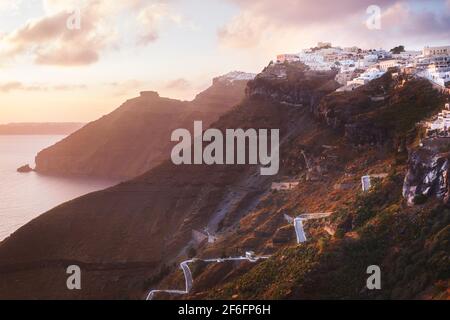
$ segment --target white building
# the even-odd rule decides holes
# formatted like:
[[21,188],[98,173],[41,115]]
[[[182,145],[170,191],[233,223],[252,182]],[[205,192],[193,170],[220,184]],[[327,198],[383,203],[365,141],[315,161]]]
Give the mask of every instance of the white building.
[[374,63],[378,61],[378,55],[376,54],[371,54],[373,53],[369,54],[368,54],[364,56],[364,61],[368,62],[372,62]]
[[291,62],[295,62],[300,61],[300,59],[299,55],[295,54],[281,54],[277,55],[277,62],[280,63]]
[[438,46],[434,47],[425,47],[422,54],[426,57],[426,56],[445,55],[450,55],[450,46]]
[[430,66],[431,65],[435,65],[439,67],[450,67],[450,55],[428,56],[424,56],[420,55],[422,56],[417,56],[414,62],[416,69],[420,70],[424,70]]
[[344,59],[346,60],[341,60],[336,63],[339,66],[340,72],[344,72],[353,71],[356,69],[356,63],[354,60],[348,59]]
[[378,62],[378,56],[374,54],[366,54],[360,58],[356,61],[355,62],[356,68],[361,69],[365,69],[370,67],[374,65]]
[[271,188],[272,190],[281,191],[289,191],[295,189],[299,184],[299,182],[287,182],[277,183],[273,182]]
[[254,251],[247,251],[245,255],[246,258],[250,260],[254,260],[256,259],[256,255]]
[[371,186],[371,177],[369,176],[364,176],[361,178],[362,186],[362,191],[364,192],[368,192],[370,190]]
[[428,66],[428,68],[424,70],[421,74],[423,77],[440,86],[445,87],[449,86],[450,84],[450,67],[441,67],[433,64],[433,65]]
[[389,68],[398,67],[401,65],[400,61],[396,59],[391,59],[387,60],[384,60],[379,62],[379,66],[380,70],[385,72],[388,71]]
[[351,81],[348,82],[347,85],[356,84],[361,86],[366,84],[373,80],[377,79],[384,75],[386,73],[385,72],[378,69],[378,68],[372,67],[374,68],[370,68],[359,76]]
[[330,70],[331,70],[332,63],[329,63],[325,61],[324,56],[319,53],[321,52],[313,52],[303,51],[299,56],[301,62],[302,62],[308,66],[313,70],[321,71]]
[[412,60],[418,56],[422,54],[422,52],[420,51],[405,51],[398,54],[392,54],[392,57],[395,59]]
[[448,131],[450,127],[450,104],[448,103],[446,104],[445,105],[445,109],[444,109],[440,112],[435,120],[428,123],[427,124],[427,131],[434,131],[436,130],[440,132],[444,131]]

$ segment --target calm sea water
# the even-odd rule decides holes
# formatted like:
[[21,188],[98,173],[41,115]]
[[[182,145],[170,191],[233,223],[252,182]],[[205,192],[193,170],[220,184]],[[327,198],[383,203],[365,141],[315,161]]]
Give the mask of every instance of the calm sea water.
[[19,228],[39,215],[60,204],[85,194],[115,185],[117,181],[82,178],[68,178],[42,175],[35,173],[17,173],[17,168],[25,164],[29,164],[34,168],[34,157],[41,150],[61,140],[65,136],[0,136],[0,242]]

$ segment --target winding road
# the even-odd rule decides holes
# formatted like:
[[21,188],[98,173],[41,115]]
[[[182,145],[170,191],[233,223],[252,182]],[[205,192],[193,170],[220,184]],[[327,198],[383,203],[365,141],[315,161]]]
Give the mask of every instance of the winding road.
[[185,279],[185,290],[151,290],[148,294],[146,300],[153,300],[155,294],[160,293],[164,293],[181,295],[188,294],[192,290],[193,286],[193,280],[192,273],[189,267],[189,264],[197,261],[201,261],[207,263],[222,263],[228,261],[241,261],[246,260],[250,262],[255,263],[261,260],[270,258],[270,256],[249,256],[245,257],[241,256],[241,257],[218,258],[206,259],[194,259],[183,261],[180,265],[180,267],[183,271]]
[[[199,259],[192,259],[181,262],[180,267],[184,273],[185,281],[185,290],[151,290],[148,294],[146,300],[153,300],[156,293],[164,293],[182,295],[187,294],[193,289],[193,280],[192,273],[189,267],[189,264],[197,261],[201,261],[207,263],[222,263],[228,261],[241,261],[246,260],[253,263],[270,258],[270,256],[255,256],[251,253],[247,253],[247,256],[223,258]],[[329,212],[327,213],[310,213],[302,214],[296,218],[293,218],[285,214],[284,216],[288,223],[293,223],[297,238],[297,243],[303,243],[307,241],[307,238],[304,230],[303,221],[326,218],[330,216],[333,212]]]
[[294,225],[295,230],[297,238],[297,242],[298,244],[303,243],[307,241],[307,238],[304,230],[303,221],[326,218],[330,216],[334,212],[329,212],[327,213],[313,213],[303,214],[297,217],[298,218],[293,218],[287,215],[284,215],[286,220],[289,222],[287,223],[293,223]]

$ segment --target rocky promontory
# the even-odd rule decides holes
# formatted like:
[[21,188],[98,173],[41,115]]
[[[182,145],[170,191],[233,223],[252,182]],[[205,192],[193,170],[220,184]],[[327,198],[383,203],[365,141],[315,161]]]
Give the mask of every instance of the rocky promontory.
[[87,125],[53,146],[39,152],[35,160],[37,173],[79,176],[90,176],[106,178],[125,179],[132,178],[144,173],[169,158],[172,145],[171,140],[171,131],[180,128],[191,128],[194,120],[202,120],[205,127],[217,119],[237,104],[244,96],[245,89],[249,76],[244,77],[245,73],[239,73],[216,78],[211,86],[190,102],[160,97],[158,93],[153,91],[142,91],[140,96],[129,100],[113,112]]
[[28,173],[33,171],[33,170],[28,164],[23,166],[22,166],[17,169],[17,172],[22,173]]

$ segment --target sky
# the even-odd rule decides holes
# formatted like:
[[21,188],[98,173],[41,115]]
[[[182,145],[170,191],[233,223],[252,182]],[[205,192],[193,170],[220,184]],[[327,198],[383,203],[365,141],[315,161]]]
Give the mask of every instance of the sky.
[[[210,85],[213,77],[235,70],[257,73],[279,53],[294,53],[313,46],[321,40],[345,47],[356,45],[363,48],[391,48],[401,44],[412,50],[420,50],[426,45],[450,45],[450,0],[351,0],[345,1],[313,0],[58,0],[0,0],[0,123],[23,122],[92,121],[112,111],[128,99],[138,96],[141,90],[156,90],[163,96],[185,100],[190,100]],[[378,25],[370,24],[376,13]]]

